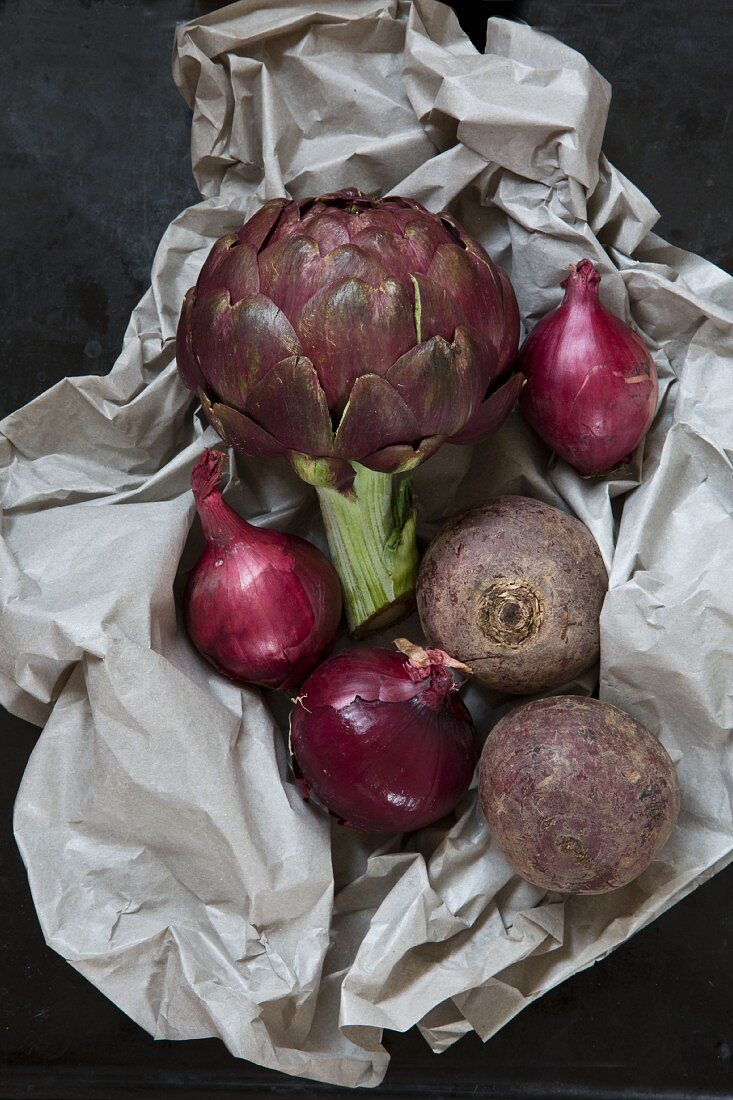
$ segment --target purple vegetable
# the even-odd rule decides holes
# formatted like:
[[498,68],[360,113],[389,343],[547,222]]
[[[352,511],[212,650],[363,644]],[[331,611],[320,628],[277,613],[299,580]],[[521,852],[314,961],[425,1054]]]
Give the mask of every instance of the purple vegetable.
[[478,681],[495,690],[521,695],[561,687],[598,661],[600,650],[599,619],[608,584],[606,569],[593,535],[579,520],[554,507],[528,497],[508,495],[491,500],[450,520],[432,541],[423,558],[418,576],[417,601],[422,626],[429,643],[440,647],[468,665]]
[[508,277],[449,214],[434,215],[415,201],[394,196],[379,200],[350,189],[298,202],[278,198],[265,204],[237,233],[218,240],[183,303],[177,338],[178,367],[185,384],[199,395],[210,420],[223,439],[247,455],[287,457],[300,476],[318,489],[333,561],[342,580],[349,624],[352,631],[378,629],[409,609],[417,565],[413,514],[407,483],[393,499],[392,474],[415,467],[446,442],[475,442],[494,432],[515,404],[522,379],[506,377],[516,355],[519,331],[518,306]]
[[602,305],[597,294],[601,276],[590,260],[582,259],[562,285],[567,289],[562,304],[538,323],[519,352],[518,367],[528,378],[520,398],[520,407],[527,420],[550,447],[584,475],[600,474],[629,459],[651,425],[656,409],[658,394],[657,371],[648,350],[636,332]]
[[337,576],[325,556],[314,546],[300,537],[248,524],[220,496],[220,469],[223,456],[207,449],[193,468],[191,483],[207,545],[189,578],[184,596],[184,617],[189,636],[200,653],[223,674],[236,680],[284,690],[299,685],[332,646],[341,614],[341,595]]
[[492,729],[482,752],[479,776],[479,798],[491,832],[509,863],[527,880],[545,889],[582,894],[602,893],[627,884],[644,870],[668,839],[679,812],[680,792],[674,765],[663,746],[650,731],[620,709],[591,698],[561,695],[526,704],[509,713]]
[[291,715],[291,750],[304,794],[312,794],[346,825],[393,834],[416,829],[438,820],[453,809],[470,784],[478,757],[473,722],[457,692],[458,686],[450,669],[463,667],[439,650],[425,650],[399,639],[400,654],[386,649],[362,647],[338,654],[324,662],[306,681]]

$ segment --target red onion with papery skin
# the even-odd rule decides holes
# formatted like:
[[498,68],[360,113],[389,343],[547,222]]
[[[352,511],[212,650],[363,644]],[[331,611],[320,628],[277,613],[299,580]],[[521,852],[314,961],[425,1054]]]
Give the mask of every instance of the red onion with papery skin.
[[325,661],[306,681],[291,713],[290,745],[296,773],[305,797],[312,795],[345,825],[383,833],[400,833],[426,826],[450,812],[469,787],[478,758],[475,726],[461,697],[451,668],[466,668],[440,650],[419,648],[401,638],[394,643],[402,652],[364,646],[340,653]]
[[326,557],[313,545],[297,536],[252,525],[240,517],[221,497],[221,466],[225,456],[206,449],[192,471],[191,484],[207,545],[190,575],[184,595],[184,619],[189,636],[202,656],[229,679],[284,690],[297,686],[317,666],[333,643],[341,614],[341,593],[337,575]]
[[658,381],[655,365],[647,348],[635,331],[603,306],[597,296],[601,275],[588,259],[582,259],[562,284],[566,288],[563,303],[539,322],[521,348],[516,368],[528,378],[520,397],[520,409],[533,428],[552,449],[584,475],[601,474],[630,459],[652,423],[658,400]]

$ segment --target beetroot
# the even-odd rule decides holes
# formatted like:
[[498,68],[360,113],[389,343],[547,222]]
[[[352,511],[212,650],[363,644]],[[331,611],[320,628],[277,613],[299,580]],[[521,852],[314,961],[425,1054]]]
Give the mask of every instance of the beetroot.
[[645,727],[617,708],[594,699],[562,695],[529,703],[515,709],[495,726],[485,744],[480,761],[479,796],[486,820],[506,859],[518,873],[536,886],[561,892],[595,894],[623,886],[641,873],[667,841],[679,811],[680,794],[675,769],[663,746]]
[[556,508],[525,496],[502,496],[451,520],[430,544],[418,573],[417,600],[422,626],[429,642],[469,665],[476,678],[485,685],[503,692],[525,694],[555,688],[568,682],[596,662],[599,656],[599,616],[609,580],[596,542],[584,524]]

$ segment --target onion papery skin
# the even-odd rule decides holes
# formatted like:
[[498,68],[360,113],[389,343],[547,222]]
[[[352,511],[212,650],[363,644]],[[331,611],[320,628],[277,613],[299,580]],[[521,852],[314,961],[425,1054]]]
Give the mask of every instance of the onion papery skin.
[[295,770],[305,795],[314,797],[345,825],[381,833],[401,833],[427,826],[449,813],[468,789],[478,760],[475,729],[469,712],[457,693],[457,684],[441,650],[418,651],[428,658],[418,665],[409,656],[384,649],[363,647],[338,654],[324,662],[306,681],[292,711],[290,741]]
[[207,545],[189,577],[183,598],[184,622],[190,638],[201,655],[221,673],[236,681],[287,691],[298,686],[326,655],[333,643],[341,615],[341,593],[337,575],[325,556],[314,546],[298,536],[255,526],[245,521],[220,496],[220,467],[223,456],[207,450],[193,469],[192,485]]
[[600,304],[598,292],[601,276],[590,260],[582,259],[563,283],[566,292],[562,304],[538,323],[521,348],[517,366],[527,379],[520,397],[520,409],[529,423],[549,446],[584,476],[604,473],[629,460],[652,424],[658,401],[657,370],[649,352],[638,333]]

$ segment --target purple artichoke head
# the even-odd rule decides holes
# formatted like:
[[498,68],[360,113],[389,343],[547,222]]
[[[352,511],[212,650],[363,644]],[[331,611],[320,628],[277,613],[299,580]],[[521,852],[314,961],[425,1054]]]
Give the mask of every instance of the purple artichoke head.
[[298,202],[281,199],[268,201],[237,233],[217,240],[204,264],[197,283],[185,296],[178,331],[178,366],[185,385],[198,394],[212,424],[226,442],[248,455],[286,455],[303,478],[315,484],[342,484],[354,475],[350,462],[388,473],[414,468],[444,442],[475,442],[494,432],[512,408],[522,384],[521,376],[506,377],[516,356],[519,333],[518,306],[508,277],[449,214],[433,215],[416,201],[397,197],[372,199],[351,188]]

